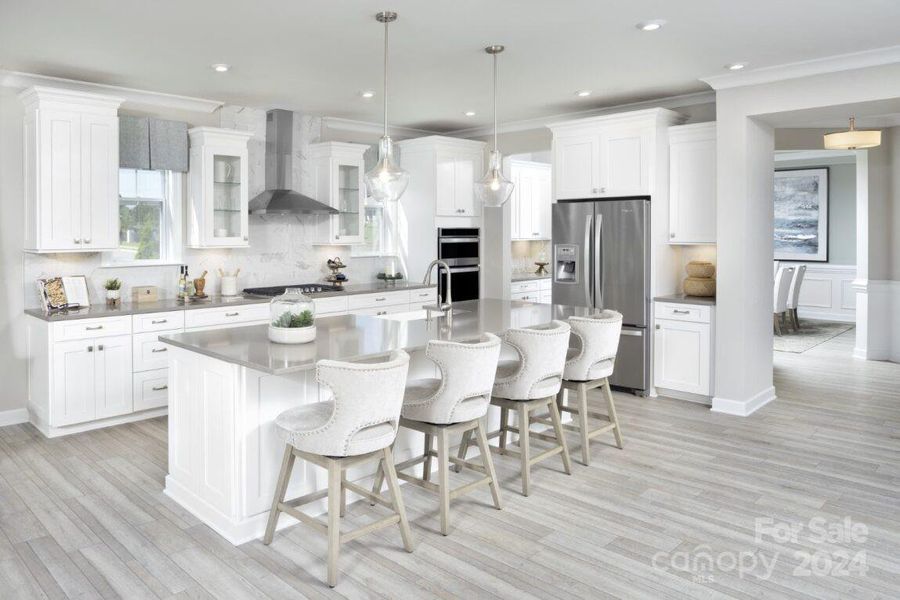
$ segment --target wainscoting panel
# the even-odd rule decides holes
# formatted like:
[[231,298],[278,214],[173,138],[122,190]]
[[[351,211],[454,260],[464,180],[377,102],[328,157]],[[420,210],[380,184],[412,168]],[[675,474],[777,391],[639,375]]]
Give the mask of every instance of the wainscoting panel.
[[856,265],[839,265],[807,263],[807,268],[799,299],[799,313],[802,318],[808,318],[846,322],[855,322],[856,314],[856,291],[851,287],[856,275]]

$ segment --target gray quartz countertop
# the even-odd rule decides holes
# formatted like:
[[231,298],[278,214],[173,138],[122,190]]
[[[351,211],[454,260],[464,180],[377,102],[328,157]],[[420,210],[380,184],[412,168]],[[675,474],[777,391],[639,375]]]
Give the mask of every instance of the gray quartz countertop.
[[512,282],[531,281],[535,280],[550,279],[551,277],[550,273],[538,275],[534,273],[518,273],[512,275]]
[[[108,307],[104,301],[84,308],[63,310],[49,313],[40,308],[26,309],[25,314],[50,322],[140,314],[179,310],[188,310],[263,303],[271,301],[269,297],[247,296],[224,297],[211,295],[207,300],[185,303],[172,299],[163,299],[155,302],[139,303],[123,303],[117,307]],[[353,284],[346,284],[344,291],[314,293],[308,295],[313,298],[319,298],[349,295],[420,289],[433,286],[426,286],[418,282],[401,281],[393,285],[387,285],[381,282]]]
[[668,295],[658,296],[654,298],[654,301],[673,303],[716,306],[716,301],[715,297],[709,297],[693,296],[682,294],[674,294]]
[[424,348],[429,340],[466,340],[476,338],[485,332],[500,334],[510,328],[536,325],[571,316],[587,314],[594,309],[496,299],[483,299],[454,303],[453,319],[435,316],[428,320],[424,319],[424,310],[380,316],[346,315],[316,319],[317,335],[315,341],[307,344],[282,345],[269,342],[266,325],[259,325],[207,331],[162,335],[159,339],[168,344],[217,359],[274,375],[283,375],[315,368],[316,361],[323,359],[355,360],[370,356],[383,355],[397,349],[414,350]]

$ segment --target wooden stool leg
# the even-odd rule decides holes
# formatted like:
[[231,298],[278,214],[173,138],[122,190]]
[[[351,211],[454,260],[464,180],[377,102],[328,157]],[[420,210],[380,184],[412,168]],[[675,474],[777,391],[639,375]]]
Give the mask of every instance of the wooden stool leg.
[[548,403],[549,410],[556,437],[562,449],[561,454],[565,473],[571,475],[571,463],[566,440],[562,426],[560,414],[553,397],[550,397]]
[[502,407],[500,413],[500,424],[499,447],[501,450],[505,450],[507,445],[507,440],[508,430],[507,430],[509,418],[509,408]]
[[588,467],[590,463],[590,445],[587,398],[587,386],[584,384],[579,384],[578,389],[579,413],[579,424],[582,448],[582,463]]
[[604,385],[605,394],[607,399],[609,420],[615,425],[613,430],[618,448],[623,449],[623,440],[611,390],[611,387],[608,379],[606,379]]
[[529,408],[526,403],[522,403],[522,405],[519,409],[519,421],[518,425],[519,433],[519,439],[518,441],[520,449],[522,486],[522,492],[524,496],[528,496],[530,491],[530,419]]
[[[383,459],[379,463],[375,474],[374,479],[372,491],[373,494],[380,495],[382,492],[385,471]],[[373,506],[376,504],[374,501],[370,501],[370,505]]]
[[340,543],[340,503],[342,470],[340,462],[331,460],[328,467],[328,516],[327,527],[328,545],[327,568],[327,582],[330,587],[335,587],[337,582],[339,549]]
[[[440,499],[440,525],[442,535],[446,536],[449,532],[449,510],[450,497],[449,474],[449,448],[446,429],[440,428],[437,438],[437,456],[439,472],[438,492]],[[468,441],[470,432],[468,430],[464,438]]]
[[284,500],[295,458],[293,453],[293,449],[290,445],[286,445],[281,469],[274,493],[273,503],[271,508],[266,530],[263,540],[264,545],[269,545],[273,538],[275,531],[279,514],[279,506]]
[[384,448],[384,457],[383,461],[388,487],[391,494],[393,510],[399,515],[400,520],[399,525],[405,550],[409,553],[413,551],[412,535],[410,529],[405,510],[396,473],[392,451],[390,447]]
[[485,430],[482,421],[479,419],[476,429],[476,439],[481,455],[483,465],[490,479],[490,488],[495,508],[499,510],[502,509],[502,505],[499,486],[491,455]]
[[345,485],[346,481],[346,475],[342,470],[341,477],[340,502],[340,517],[344,517],[346,513],[346,508],[347,502],[346,495],[347,493]]
[[430,481],[431,471],[431,459],[430,453],[432,446],[432,434],[424,434],[424,450],[425,460],[423,464],[423,481]]
[[[462,440],[458,450],[458,458],[464,460],[466,457],[469,445],[470,445],[472,433],[471,430],[463,433]],[[458,464],[453,467],[454,472],[458,473],[462,471],[462,466]]]

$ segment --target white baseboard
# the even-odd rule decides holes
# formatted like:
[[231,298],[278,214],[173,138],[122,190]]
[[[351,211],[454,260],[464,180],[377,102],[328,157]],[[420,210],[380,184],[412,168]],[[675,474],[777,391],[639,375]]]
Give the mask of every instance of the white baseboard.
[[29,422],[29,417],[28,410],[25,408],[20,408],[3,411],[0,411],[0,427],[14,425]]
[[711,411],[738,416],[748,416],[766,404],[774,400],[776,397],[774,386],[771,386],[747,400],[736,400],[719,397],[717,396],[713,398]]
[[853,324],[857,323],[855,314],[849,315],[843,313],[817,312],[810,311],[801,307],[798,310],[798,316],[801,322],[806,319],[811,320],[817,320]]

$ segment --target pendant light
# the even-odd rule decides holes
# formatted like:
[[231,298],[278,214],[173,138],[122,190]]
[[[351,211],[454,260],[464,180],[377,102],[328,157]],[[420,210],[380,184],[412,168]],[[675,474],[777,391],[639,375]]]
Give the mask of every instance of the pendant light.
[[875,130],[857,130],[855,127],[855,117],[850,117],[850,128],[846,131],[829,133],[824,136],[824,145],[825,149],[834,150],[852,150],[876,147],[881,144],[881,131]]
[[375,200],[383,202],[396,202],[405,191],[409,182],[409,173],[398,166],[394,157],[393,144],[388,132],[387,92],[388,82],[388,25],[397,20],[397,12],[382,11],[376,14],[375,18],[380,23],[384,23],[384,90],[383,105],[384,133],[380,141],[378,162],[373,169],[366,173],[365,180],[370,194]]
[[497,136],[497,109],[498,55],[505,50],[503,45],[493,45],[484,49],[486,53],[493,56],[493,124],[494,128],[493,139],[493,148],[491,152],[488,169],[484,176],[474,184],[475,196],[487,207],[500,207],[510,198],[514,185],[502,174],[501,154],[498,149]]

